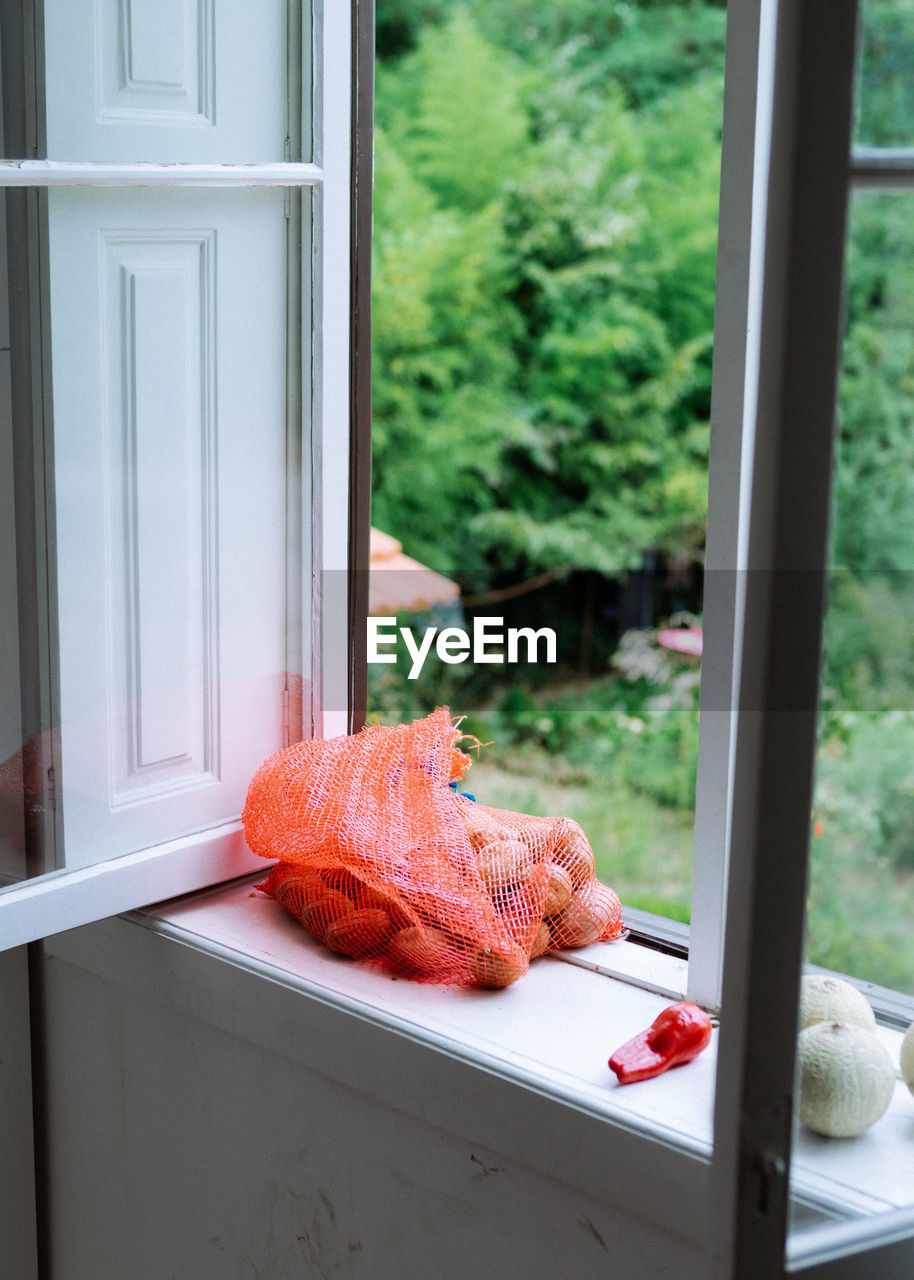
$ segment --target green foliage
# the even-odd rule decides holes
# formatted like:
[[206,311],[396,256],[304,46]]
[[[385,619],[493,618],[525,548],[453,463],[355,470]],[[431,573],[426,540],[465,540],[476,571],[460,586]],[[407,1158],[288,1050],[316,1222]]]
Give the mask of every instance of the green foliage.
[[504,273],[503,240],[495,211],[488,209],[466,218],[438,205],[430,190],[415,175],[393,143],[379,129],[375,204],[373,334],[375,375],[373,420],[374,524],[406,539],[409,551],[447,574],[467,559],[466,523],[489,503],[489,487],[498,480],[505,442],[521,434],[525,422],[511,390],[515,359],[506,338],[514,319],[500,294],[497,281]]
[[852,842],[856,848],[855,865],[873,870],[890,864],[914,867],[914,712],[902,710],[874,713],[846,712],[841,716],[839,726],[820,751],[816,811],[832,839],[845,844]]
[[426,24],[443,21],[450,7],[449,0],[377,0],[375,21],[376,35],[376,54],[382,64],[407,52],[414,47],[420,30]]
[[529,162],[529,120],[525,99],[537,76],[516,63],[510,55],[486,42],[466,15],[458,9],[444,26],[424,28],[416,50],[390,69],[381,69],[378,79],[378,116],[387,126],[411,169],[418,174],[443,205],[470,213],[498,199],[505,183],[517,176]]
[[914,569],[914,308],[914,228],[910,195],[864,193],[852,201],[848,273],[848,320],[841,379],[832,562],[855,572]]
[[[474,767],[474,782],[492,805],[575,815],[592,837],[601,875],[631,904],[687,917],[697,726],[694,689],[671,669],[568,685],[588,629],[582,585],[619,579],[651,550],[700,561],[704,537],[725,8],[722,3],[680,0],[379,0],[374,278],[374,523],[401,538],[407,551],[478,593],[548,571],[556,578],[549,590],[523,598],[524,624],[571,620],[560,658],[563,688],[543,689],[543,670],[521,671],[507,694],[493,693],[493,671],[429,664],[417,683],[396,666],[371,671],[374,717],[406,720],[444,702],[474,712],[465,727],[499,750]],[[817,810],[809,901],[809,958],[881,982],[914,989],[910,922],[914,900],[914,736],[910,713],[914,663],[914,222],[911,195],[860,193],[852,201],[844,357],[841,375],[830,582]],[[866,145],[911,145],[914,112],[914,13],[909,0],[864,0],[863,74],[856,137]]]
[[914,712],[897,710],[872,714],[844,713],[819,753],[808,910],[808,950],[811,961],[885,985],[914,991],[914,933],[910,927],[914,908]]
[[909,0],[864,0],[862,6],[863,24],[861,70],[856,129],[857,141],[868,146],[910,146],[914,137],[914,12]]
[[869,714],[909,709],[914,699],[914,596],[910,572],[875,573],[838,572],[831,577],[828,612],[826,619],[822,697],[827,733],[839,732],[845,712]]
[[460,578],[486,565],[490,579],[509,581],[569,565],[614,577],[639,564],[645,547],[696,556],[704,536],[721,77],[717,43],[673,74],[671,62],[648,108],[632,112],[630,87],[610,66],[631,41],[631,65],[662,62],[643,42],[699,37],[706,19],[720,35],[722,11],[707,5],[670,5],[644,13],[621,4],[589,6],[567,0],[554,6],[453,4],[441,24],[418,22],[422,5],[412,7],[411,51],[379,67],[375,268],[375,522],[401,538],[407,551]]
[[702,78],[710,68],[722,72],[725,34],[725,7],[696,0],[642,0],[636,4],[623,0],[557,0],[547,5],[538,0],[468,0],[468,8],[484,34],[493,42],[528,59],[552,55],[566,76],[576,73],[583,87],[601,89],[609,79],[624,90],[626,104],[643,108],[689,80]]

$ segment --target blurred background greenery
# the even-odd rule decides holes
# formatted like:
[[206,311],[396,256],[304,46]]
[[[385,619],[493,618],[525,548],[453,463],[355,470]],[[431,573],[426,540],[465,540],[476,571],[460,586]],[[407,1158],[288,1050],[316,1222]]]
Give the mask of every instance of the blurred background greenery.
[[[373,523],[401,541],[405,552],[460,583],[464,622],[479,613],[502,616],[507,626],[554,626],[559,650],[556,666],[448,666],[431,660],[414,682],[403,665],[370,668],[370,718],[389,722],[412,718],[446,702],[483,743],[467,786],[490,805],[574,816],[591,837],[601,877],[629,904],[688,920],[698,718],[698,663],[657,645],[658,627],[700,621],[706,502],[718,186],[726,13],[723,4],[677,0],[377,0],[376,186],[375,190]],[[815,962],[914,993],[914,222],[912,195],[861,193],[852,201],[830,592],[809,903],[808,953]],[[856,134],[865,145],[914,145],[914,11],[906,0],[866,0]],[[445,625],[455,618],[406,617],[403,625]]]

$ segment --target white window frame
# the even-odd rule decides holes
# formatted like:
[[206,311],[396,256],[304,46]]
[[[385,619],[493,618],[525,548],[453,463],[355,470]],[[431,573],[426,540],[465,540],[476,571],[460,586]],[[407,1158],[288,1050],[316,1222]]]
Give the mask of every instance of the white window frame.
[[[736,556],[733,733],[729,754],[728,871],[711,1191],[718,1218],[712,1252],[715,1276],[752,1280],[804,1273],[825,1279],[910,1275],[914,1264],[914,1209],[832,1225],[788,1239],[788,1212],[794,1079],[823,621],[848,198],[853,183],[912,186],[914,153],[851,155],[851,138],[858,0],[751,0],[739,9],[747,21],[732,37],[747,39],[736,73],[759,85],[752,189],[764,197],[764,209],[753,208],[745,313],[746,356],[743,379],[740,505],[745,504]],[[726,311],[717,315],[718,332],[728,324]],[[757,307],[751,304],[755,279],[760,281]]]

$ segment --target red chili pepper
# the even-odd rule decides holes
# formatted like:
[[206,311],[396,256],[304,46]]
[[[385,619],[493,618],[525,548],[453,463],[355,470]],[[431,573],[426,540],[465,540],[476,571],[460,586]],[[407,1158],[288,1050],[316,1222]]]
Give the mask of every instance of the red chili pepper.
[[710,1042],[712,1026],[709,1016],[695,1004],[681,1001],[666,1008],[654,1021],[649,1028],[620,1047],[609,1060],[609,1066],[615,1073],[620,1084],[635,1082],[656,1076],[671,1067],[683,1064],[695,1058]]

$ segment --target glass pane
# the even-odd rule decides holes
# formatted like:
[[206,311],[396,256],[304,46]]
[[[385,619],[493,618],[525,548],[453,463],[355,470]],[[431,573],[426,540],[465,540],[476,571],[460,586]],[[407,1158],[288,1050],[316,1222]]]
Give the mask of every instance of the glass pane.
[[[374,275],[374,615],[395,616],[419,640],[434,628],[457,628],[449,661],[433,641],[423,664],[413,664],[400,637],[369,670],[370,716],[386,722],[412,718],[446,702],[484,746],[466,784],[479,799],[497,807],[575,817],[591,839],[601,876],[630,904],[687,920],[690,892],[720,130],[725,13],[717,4],[622,6],[602,0],[511,4],[403,5],[379,0]],[[511,630],[542,633],[535,662],[521,641],[512,661]],[[495,635],[488,661],[473,661],[474,627]],[[402,565],[403,592],[384,589],[384,563]]]
[[862,33],[858,87],[858,105],[855,124],[855,141],[860,145],[885,147],[914,146],[914,9],[908,0],[862,0]]
[[914,195],[858,193],[851,206],[846,332],[841,378],[831,557],[833,569],[827,618],[816,801],[813,830],[808,935],[809,960],[882,985],[914,993],[914,673],[914,251]]
[[[846,324],[841,372],[830,569],[807,914],[807,961],[863,982],[863,998],[833,981],[814,999],[809,986],[828,976],[808,971],[804,979],[806,1017],[819,1023],[800,1032],[798,1118],[791,1166],[794,1192],[805,1211],[793,1225],[802,1248],[802,1232],[821,1227],[824,1211],[843,1217],[880,1214],[914,1205],[914,1149],[911,1144],[912,1097],[900,1076],[902,1038],[910,1017],[901,998],[884,999],[876,987],[914,996],[914,595],[914,194],[863,192],[852,198],[849,237]],[[872,1238],[878,1238],[878,1219],[869,1220]]]

